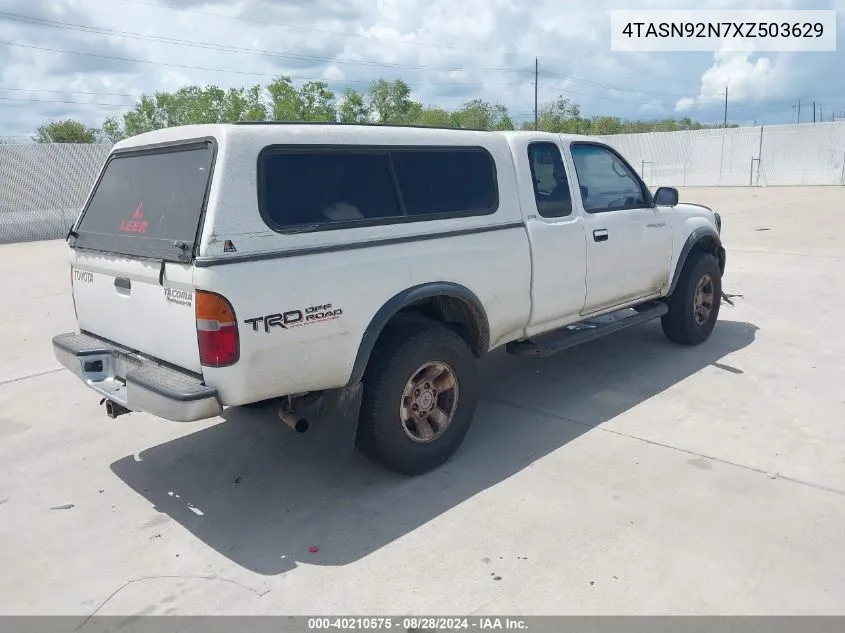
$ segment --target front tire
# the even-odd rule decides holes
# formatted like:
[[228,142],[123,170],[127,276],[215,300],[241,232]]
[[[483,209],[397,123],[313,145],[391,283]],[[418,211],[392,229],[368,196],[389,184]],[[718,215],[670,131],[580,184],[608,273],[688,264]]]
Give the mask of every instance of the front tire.
[[379,465],[401,474],[418,475],[438,467],[452,456],[460,446],[472,422],[477,402],[477,374],[475,360],[466,342],[454,331],[434,321],[406,321],[390,325],[382,335],[369,362],[364,378],[364,389],[359,425],[359,446],[366,456]]
[[677,286],[666,302],[669,308],[669,312],[660,319],[665,335],[673,342],[684,345],[697,345],[708,339],[716,323],[721,303],[721,272],[717,259],[711,254],[698,251],[692,253],[685,263]]

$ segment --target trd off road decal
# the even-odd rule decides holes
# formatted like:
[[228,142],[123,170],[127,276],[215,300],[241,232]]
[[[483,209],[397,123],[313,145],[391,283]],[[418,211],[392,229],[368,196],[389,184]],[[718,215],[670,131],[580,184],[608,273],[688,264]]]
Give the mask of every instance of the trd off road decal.
[[286,329],[305,326],[328,321],[340,318],[343,313],[342,309],[333,308],[332,303],[318,306],[309,307],[304,310],[298,309],[243,320],[247,324],[251,324],[253,331],[258,331],[260,327],[268,333],[275,327]]
[[167,302],[176,304],[188,307],[192,306],[193,293],[189,291],[179,290],[171,288],[165,288],[165,297]]

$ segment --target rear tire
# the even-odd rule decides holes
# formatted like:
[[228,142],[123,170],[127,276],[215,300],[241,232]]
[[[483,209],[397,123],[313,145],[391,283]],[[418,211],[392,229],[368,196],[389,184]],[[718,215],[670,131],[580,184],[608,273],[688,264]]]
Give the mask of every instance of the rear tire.
[[380,338],[371,358],[364,376],[364,388],[359,425],[358,444],[364,454],[375,463],[400,474],[418,475],[436,468],[449,459],[459,448],[471,424],[477,404],[477,374],[475,360],[466,342],[454,331],[434,321],[403,321],[389,325]]
[[691,253],[684,265],[678,284],[673,293],[665,300],[670,310],[661,319],[664,334],[673,342],[684,345],[697,345],[708,339],[716,323],[721,303],[721,272],[717,259],[711,254],[699,251]]

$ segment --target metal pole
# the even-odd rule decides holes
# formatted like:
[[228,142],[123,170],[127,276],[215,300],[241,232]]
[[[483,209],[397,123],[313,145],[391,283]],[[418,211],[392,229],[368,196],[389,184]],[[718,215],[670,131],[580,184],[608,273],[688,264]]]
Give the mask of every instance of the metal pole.
[[759,185],[760,172],[761,168],[762,151],[763,137],[763,130],[765,126],[761,125],[760,130],[760,134],[758,150],[758,165],[757,176],[757,185]]
[[845,151],[843,154],[843,165],[840,178],[840,185],[845,185]]
[[534,85],[535,83],[534,98],[534,131],[538,130],[538,71],[539,67],[538,62],[538,58],[535,57],[535,78]]
[[725,97],[724,118],[724,127],[726,127],[727,123],[727,118],[728,96],[728,86],[726,83],[725,93]]
[[753,182],[753,170],[754,160],[756,160],[752,157],[751,159],[749,175],[749,187],[752,186]]

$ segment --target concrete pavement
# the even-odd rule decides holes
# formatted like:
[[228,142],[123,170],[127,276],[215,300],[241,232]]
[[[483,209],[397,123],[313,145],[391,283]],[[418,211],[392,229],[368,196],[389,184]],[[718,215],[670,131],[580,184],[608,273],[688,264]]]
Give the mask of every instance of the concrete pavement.
[[845,339],[840,332],[845,307],[845,188],[682,189],[681,200],[707,204],[722,214],[728,257],[725,291],[742,294],[733,309],[723,305],[720,322],[707,344],[687,349],[670,344],[654,322],[548,359],[524,359],[493,352],[481,365],[483,396],[473,428],[456,457],[441,469],[419,478],[403,478],[380,470],[356,455],[343,459],[326,455],[275,420],[273,410],[229,409],[219,419],[180,425],[137,413],[109,421],[94,395],[55,363],[50,345],[52,335],[75,327],[63,241],[0,246],[2,276],[0,398],[0,611],[4,614],[99,614],[845,614],[845,549],[841,548],[845,511]]

